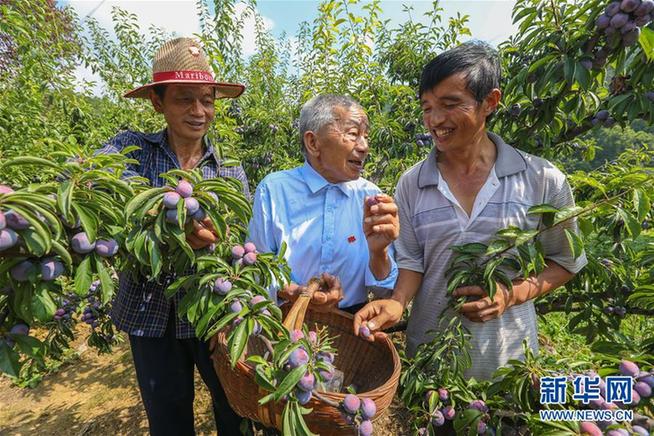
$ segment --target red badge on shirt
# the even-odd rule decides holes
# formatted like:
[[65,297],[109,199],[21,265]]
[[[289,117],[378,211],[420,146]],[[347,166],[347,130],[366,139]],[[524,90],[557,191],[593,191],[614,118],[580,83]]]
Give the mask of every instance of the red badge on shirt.
[[348,240],[349,243],[354,243],[356,241],[356,237],[354,235],[350,235],[347,240]]

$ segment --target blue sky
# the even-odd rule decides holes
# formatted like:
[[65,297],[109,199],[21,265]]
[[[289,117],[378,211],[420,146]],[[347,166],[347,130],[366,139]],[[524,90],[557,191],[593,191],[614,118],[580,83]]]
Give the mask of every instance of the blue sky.
[[[111,11],[115,5],[137,15],[141,29],[147,29],[153,25],[180,36],[190,36],[200,30],[194,0],[59,0],[58,3],[71,6],[82,20],[89,15],[96,19],[107,30],[112,30]],[[505,40],[515,32],[516,28],[511,21],[511,13],[515,0],[499,0],[449,1],[440,1],[445,17],[454,16],[459,12],[470,16],[468,24],[474,38],[484,40],[496,45]],[[290,37],[295,36],[301,22],[313,20],[317,15],[318,0],[258,0],[257,5],[258,13],[263,17],[265,25],[274,36],[285,34]],[[427,21],[423,16],[425,12],[432,9],[432,1],[382,0],[381,7],[383,12],[382,19],[389,19],[392,27],[408,19],[408,15],[403,10],[405,5],[413,7],[412,19]],[[248,20],[243,29],[243,49],[246,56],[255,52],[253,20]],[[77,72],[78,80],[97,80],[90,71],[80,66]],[[244,4],[239,4],[236,11],[241,13],[245,8]]]

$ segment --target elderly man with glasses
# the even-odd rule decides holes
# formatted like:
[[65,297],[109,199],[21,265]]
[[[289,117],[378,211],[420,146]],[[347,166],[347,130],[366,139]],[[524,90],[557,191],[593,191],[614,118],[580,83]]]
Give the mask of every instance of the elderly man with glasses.
[[249,238],[261,252],[278,252],[284,242],[288,246],[284,254],[292,272],[292,283],[279,292],[280,298],[294,300],[311,277],[321,275],[321,291],[315,294],[312,301],[313,310],[326,311],[336,307],[354,313],[366,303],[369,289],[378,294],[385,294],[393,288],[397,274],[391,243],[397,238],[399,231],[397,208],[392,198],[382,193],[377,186],[361,177],[365,160],[368,154],[368,119],[362,107],[350,97],[335,95],[319,95],[303,105],[300,116],[300,138],[306,160],[303,166],[270,174],[257,186],[254,200],[253,217],[249,227]]

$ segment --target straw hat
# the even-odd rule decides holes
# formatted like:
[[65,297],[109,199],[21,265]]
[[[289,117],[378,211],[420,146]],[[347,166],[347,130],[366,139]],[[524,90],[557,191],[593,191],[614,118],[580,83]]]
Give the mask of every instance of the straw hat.
[[216,82],[213,77],[212,71],[201,47],[198,42],[191,38],[177,38],[166,42],[156,53],[153,62],[153,78],[152,82],[130,91],[123,96],[129,98],[149,98],[149,89],[155,85],[166,84],[188,84],[215,85],[217,98],[236,98],[244,91],[245,86],[240,84]]

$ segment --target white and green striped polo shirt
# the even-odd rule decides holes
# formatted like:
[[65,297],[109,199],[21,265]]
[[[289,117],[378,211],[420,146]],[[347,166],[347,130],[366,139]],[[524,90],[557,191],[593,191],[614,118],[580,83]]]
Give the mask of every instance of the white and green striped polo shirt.
[[[422,284],[414,300],[407,330],[407,352],[412,356],[418,345],[432,339],[426,332],[436,328],[439,315],[447,305],[448,299],[446,294],[447,280],[444,273],[449,266],[452,254],[450,247],[471,242],[487,243],[498,230],[511,226],[534,230],[542,225],[538,215],[527,215],[530,206],[546,203],[561,208],[575,204],[571,190],[563,173],[547,160],[519,151],[505,143],[499,136],[488,131],[488,135],[497,147],[497,158],[492,171],[477,197],[470,218],[460,207],[438,171],[435,147],[428,157],[408,170],[400,179],[396,188],[395,199],[399,209],[400,235],[395,244],[398,267],[424,274]],[[526,338],[534,351],[538,350],[536,313],[533,302],[529,302],[509,308],[500,318],[483,323],[474,323],[462,318],[472,335],[471,357],[474,365],[465,375],[479,379],[488,379],[497,368],[504,365],[508,360],[522,357],[522,341]],[[557,263],[572,273],[577,273],[587,262],[584,254],[574,260],[564,233],[565,224],[542,233],[540,239],[547,258]],[[576,222],[569,222],[566,227],[577,231]]]

